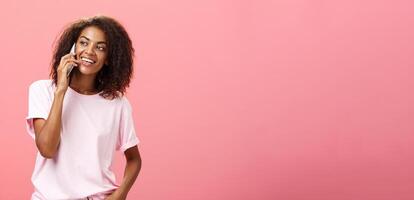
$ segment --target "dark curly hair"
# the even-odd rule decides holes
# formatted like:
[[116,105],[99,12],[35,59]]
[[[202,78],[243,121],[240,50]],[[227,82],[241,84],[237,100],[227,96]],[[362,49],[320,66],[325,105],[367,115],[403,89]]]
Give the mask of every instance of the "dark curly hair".
[[132,77],[133,71],[133,61],[134,49],[131,40],[124,27],[119,22],[112,18],[100,15],[87,18],[83,18],[68,25],[63,31],[57,41],[55,41],[54,46],[53,58],[51,63],[52,67],[50,74],[54,84],[57,85],[57,69],[60,63],[61,57],[69,53],[72,46],[77,40],[82,30],[90,26],[95,26],[102,30],[105,34],[107,39],[107,61],[97,75],[95,79],[95,88],[99,91],[103,91],[99,94],[105,98],[113,99],[124,95]]

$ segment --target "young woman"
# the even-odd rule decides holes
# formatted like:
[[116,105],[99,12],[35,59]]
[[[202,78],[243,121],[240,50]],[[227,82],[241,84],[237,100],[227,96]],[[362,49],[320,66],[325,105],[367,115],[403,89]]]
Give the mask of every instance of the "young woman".
[[[50,80],[39,80],[32,83],[29,88],[29,107],[26,119],[26,126],[29,133],[34,139],[38,150],[35,167],[31,179],[35,190],[30,199],[34,200],[55,200],[94,199],[121,200],[125,199],[141,168],[141,160],[137,145],[139,141],[135,131],[131,105],[124,95],[132,77],[133,69],[133,55],[134,51],[130,38],[122,25],[112,18],[104,16],[96,16],[90,18],[82,19],[70,24],[62,33],[55,46]],[[114,173],[111,168],[115,150],[122,150],[126,159],[126,165],[124,175],[121,183],[117,185]],[[74,45],[74,52],[69,53]]]

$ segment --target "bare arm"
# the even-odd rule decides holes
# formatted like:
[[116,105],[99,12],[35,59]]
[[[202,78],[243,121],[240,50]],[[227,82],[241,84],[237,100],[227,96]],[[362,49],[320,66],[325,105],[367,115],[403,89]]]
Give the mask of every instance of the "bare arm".
[[121,200],[125,200],[129,191],[134,183],[140,171],[142,162],[141,159],[137,146],[134,146],[134,147],[127,149],[124,153],[126,160],[126,165],[124,173],[124,176],[120,187],[105,200],[112,200],[112,199],[116,200],[120,199]]
[[66,76],[68,68],[72,65],[76,66],[79,61],[75,60],[74,55],[68,54],[63,56],[61,60],[57,70],[58,74],[58,82],[56,90],[54,92],[54,98],[49,114],[48,119],[37,118],[33,119],[34,128],[35,132],[35,139],[36,145],[41,155],[46,158],[53,158],[57,151],[60,140],[61,121],[63,102],[65,94],[67,90],[69,81],[67,76]]
[[47,120],[40,118],[34,119],[35,139],[36,145],[39,151],[43,157],[48,158],[53,158],[57,151],[60,140],[61,120],[63,103],[65,91],[61,90],[55,90],[54,98],[50,112]]

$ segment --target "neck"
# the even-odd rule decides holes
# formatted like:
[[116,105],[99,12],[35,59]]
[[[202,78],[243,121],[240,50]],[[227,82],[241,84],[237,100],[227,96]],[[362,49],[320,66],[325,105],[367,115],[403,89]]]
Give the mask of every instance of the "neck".
[[86,75],[82,74],[78,71],[73,70],[76,72],[72,74],[70,85],[71,88],[79,92],[79,93],[86,94],[95,93],[96,91],[95,84],[94,86],[96,74],[90,75]]

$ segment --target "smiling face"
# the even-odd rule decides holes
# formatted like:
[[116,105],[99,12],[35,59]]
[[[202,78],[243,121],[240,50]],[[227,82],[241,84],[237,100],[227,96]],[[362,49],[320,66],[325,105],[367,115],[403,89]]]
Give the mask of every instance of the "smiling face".
[[82,30],[77,40],[76,45],[76,53],[77,59],[81,61],[81,64],[77,67],[81,74],[86,75],[93,75],[100,71],[106,61],[107,57],[107,46],[106,35],[102,30],[95,26],[89,26]]

